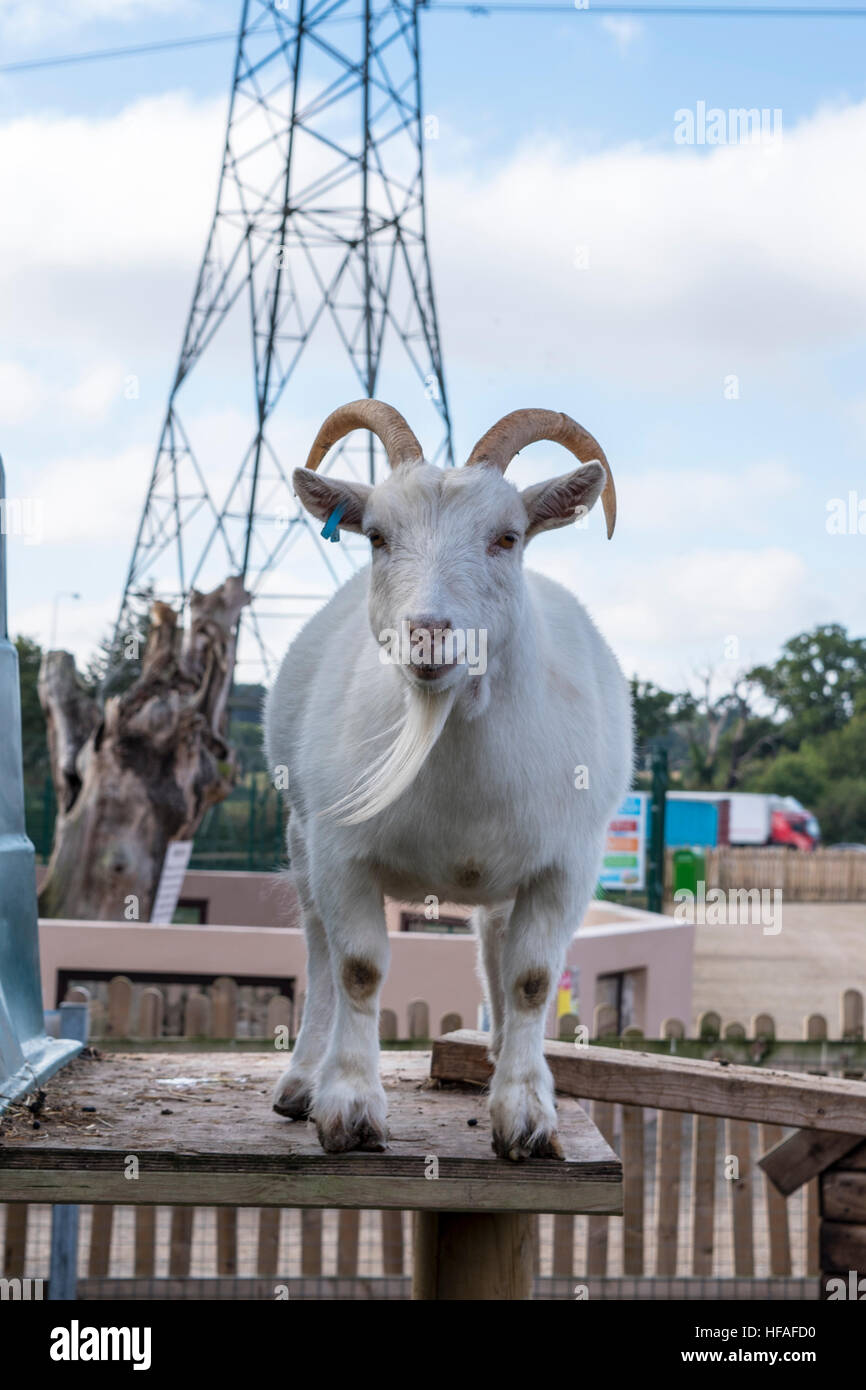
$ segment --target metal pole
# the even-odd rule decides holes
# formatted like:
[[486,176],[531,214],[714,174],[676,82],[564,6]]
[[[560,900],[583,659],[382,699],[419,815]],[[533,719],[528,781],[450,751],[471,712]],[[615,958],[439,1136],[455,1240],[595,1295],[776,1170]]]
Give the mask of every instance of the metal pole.
[[[77,1275],[79,1232],[79,1205],[55,1204],[52,1208],[48,1301],[75,1301],[77,1296]],[[74,1039],[82,1043],[87,1042],[89,1013],[88,1004],[65,1002],[60,1004],[60,1036]]]
[[665,847],[664,837],[666,796],[668,785],[668,757],[666,749],[655,748],[652,755],[652,778],[649,873],[648,878],[647,907],[649,911],[658,913],[662,911],[664,891]]

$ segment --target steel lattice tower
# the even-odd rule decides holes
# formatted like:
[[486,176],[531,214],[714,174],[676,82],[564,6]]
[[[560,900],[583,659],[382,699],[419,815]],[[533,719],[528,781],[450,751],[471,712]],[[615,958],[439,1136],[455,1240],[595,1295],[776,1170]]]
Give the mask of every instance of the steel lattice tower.
[[[202,260],[122,600],[116,635],[123,636],[136,601],[149,593],[181,605],[192,587],[204,588],[240,573],[255,597],[243,620],[240,665],[271,669],[295,623],[365,561],[366,546],[351,536],[331,546],[293,497],[290,480],[323,416],[346,399],[380,395],[405,412],[434,462],[453,463],[450,423],[426,237],[418,11],[425,0],[244,0],[215,213]],[[325,463],[346,475],[375,481],[385,463],[378,441],[354,434]],[[237,444],[213,422],[215,399],[246,424]]]

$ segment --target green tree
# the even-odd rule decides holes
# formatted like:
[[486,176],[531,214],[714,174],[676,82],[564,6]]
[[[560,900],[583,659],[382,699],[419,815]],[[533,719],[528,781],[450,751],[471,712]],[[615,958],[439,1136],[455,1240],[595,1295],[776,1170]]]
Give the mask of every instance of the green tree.
[[858,777],[847,777],[829,783],[823,795],[813,809],[821,827],[823,842],[828,845],[843,842],[866,843],[866,780]]
[[38,694],[38,678],[43,650],[35,640],[25,636],[18,636],[15,640],[19,666],[22,730],[23,767],[25,780],[29,785],[41,787],[49,773],[49,763],[46,728]]
[[828,782],[827,764],[817,746],[805,743],[799,750],[784,750],[771,760],[758,777],[749,783],[748,789],[785,796],[793,796],[809,809],[814,809],[823,798]]
[[635,743],[640,750],[646,750],[654,742],[667,736],[672,732],[680,697],[657,686],[652,681],[641,681],[635,674],[630,681],[630,686],[635,725]]
[[849,637],[845,628],[838,624],[825,624],[791,638],[785,645],[779,658],[773,665],[753,668],[749,675],[772,703],[777,716],[787,717],[788,723],[784,731],[785,742],[795,747],[805,738],[843,727],[866,692],[866,639]]

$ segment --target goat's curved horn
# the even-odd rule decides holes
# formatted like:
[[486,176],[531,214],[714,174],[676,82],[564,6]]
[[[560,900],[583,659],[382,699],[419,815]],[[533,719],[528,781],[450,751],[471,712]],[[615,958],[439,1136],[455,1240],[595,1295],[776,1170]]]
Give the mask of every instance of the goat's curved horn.
[[415,435],[401,414],[388,404],[374,399],[362,399],[342,406],[330,414],[320,428],[305,465],[309,469],[316,470],[332,446],[352,431],[363,428],[371,431],[379,438],[385,449],[392,469],[403,463],[422,461],[423,451]]
[[568,416],[560,412],[531,408],[514,411],[503,417],[485,433],[475,446],[467,462],[467,466],[484,465],[497,467],[504,473],[514,456],[523,448],[532,443],[546,440],[562,444],[581,462],[599,460],[608,476],[601,496],[609,539],[613,534],[616,518],[616,494],[612,473],[604,452],[594,437]]

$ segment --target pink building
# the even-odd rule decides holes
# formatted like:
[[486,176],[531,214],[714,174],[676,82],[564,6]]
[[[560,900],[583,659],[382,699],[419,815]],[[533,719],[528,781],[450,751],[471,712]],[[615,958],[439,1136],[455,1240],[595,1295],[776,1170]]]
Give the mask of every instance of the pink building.
[[[143,982],[203,982],[223,975],[256,984],[272,983],[295,1000],[296,1011],[306,987],[305,952],[294,891],[289,876],[233,872],[190,871],[186,875],[179,905],[190,924],[156,925],[146,923],[45,920],[39,923],[44,1007],[54,1008],[71,982],[122,974]],[[690,1023],[694,927],[663,916],[604,902],[594,902],[574,936],[567,955],[571,1009],[591,1028],[594,1008],[601,1003],[615,1006],[621,1026],[637,1025],[650,1037],[660,1036],[663,1021],[671,1016]],[[396,1013],[399,1037],[409,1036],[409,1004],[420,999],[428,1005],[431,1033],[437,1034],[444,1015],[457,1013],[468,1028],[480,1025],[482,994],[475,967],[475,943],[468,930],[468,909],[453,904],[438,905],[438,920],[427,920],[424,907],[389,902],[386,908],[392,959],[381,1006]],[[556,1003],[548,1018],[548,1034],[556,1036]]]

